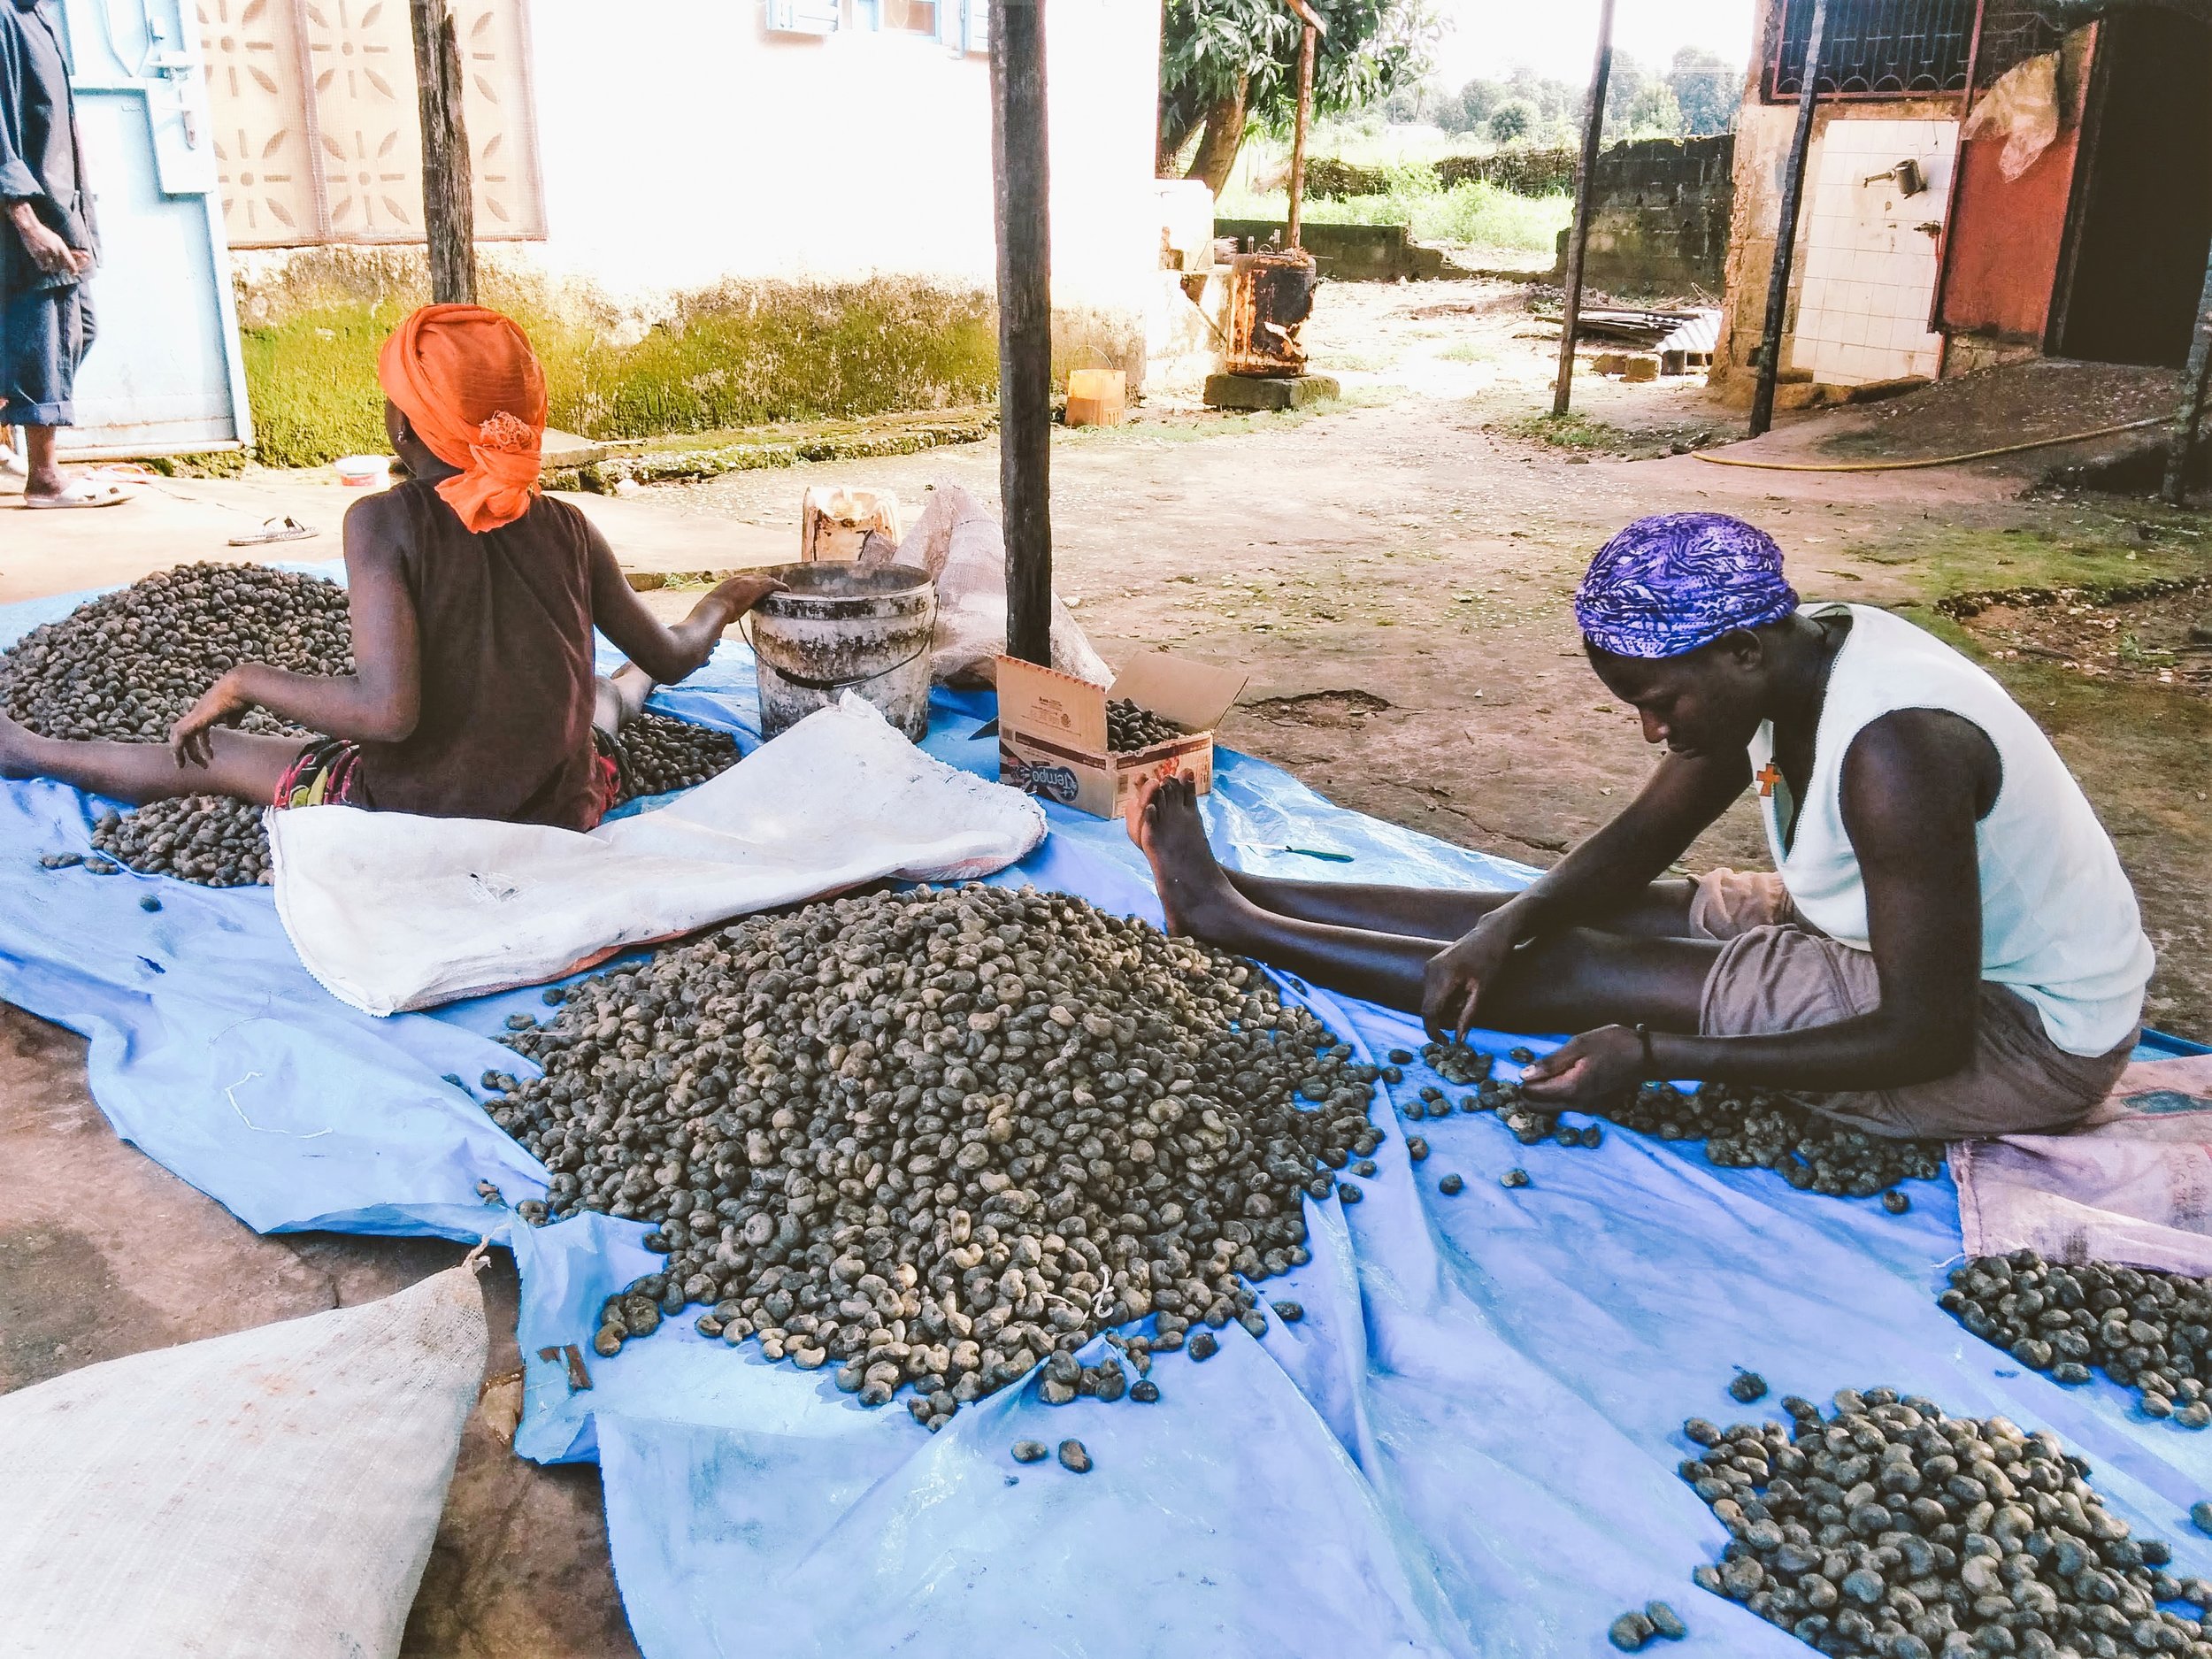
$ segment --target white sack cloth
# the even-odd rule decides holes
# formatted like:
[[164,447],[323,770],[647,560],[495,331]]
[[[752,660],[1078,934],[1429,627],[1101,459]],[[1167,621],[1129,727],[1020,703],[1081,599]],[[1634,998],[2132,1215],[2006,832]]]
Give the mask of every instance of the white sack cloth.
[[2106,1101],[2077,1132],[2062,1135],[2024,1135],[1957,1144],[1950,1153],[1950,1166],[1959,1189],[1962,1243],[1969,1255],[1994,1255],[2025,1248],[2062,1262],[2104,1261],[2200,1277],[2212,1275],[2212,1055],[2131,1064]]
[[[932,649],[932,680],[936,683],[968,688],[994,686],[996,658],[1006,651],[1008,618],[1003,528],[968,490],[941,480],[933,488],[922,513],[895,552],[881,536],[871,536],[856,561],[863,569],[891,562],[926,570],[937,583],[937,618]],[[1057,594],[1053,595],[1050,629],[1051,668],[1102,687],[1111,685],[1114,673],[1094,650]]]
[[0,1649],[14,1659],[165,1659],[177,1655],[283,1655],[285,1659],[388,1659],[396,1655],[444,1505],[464,1425],[475,1404],[488,1352],[487,1324],[472,1273],[457,1267],[386,1300],[90,1366],[0,1400]]
[[1019,860],[1044,839],[1043,810],[1024,794],[944,765],[906,741],[868,703],[849,692],[668,807],[605,825],[590,833],[324,806],[269,812],[277,911],[304,966],[337,997],[373,1015],[389,1015],[558,977],[629,947],[677,936],[733,917],[825,896],[884,878],[939,882],[977,879]]

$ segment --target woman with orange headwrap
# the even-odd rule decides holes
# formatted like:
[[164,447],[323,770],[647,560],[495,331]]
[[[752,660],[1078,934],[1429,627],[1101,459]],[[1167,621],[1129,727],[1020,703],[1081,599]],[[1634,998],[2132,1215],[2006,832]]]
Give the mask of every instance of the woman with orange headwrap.
[[[411,480],[354,505],[344,526],[355,672],[336,677],[301,675],[255,662],[233,667],[171,731],[169,746],[48,740],[0,717],[0,776],[42,775],[129,802],[217,793],[276,806],[331,803],[588,829],[616,798],[611,734],[653,682],[681,680],[702,666],[725,629],[777,585],[764,577],[726,581],[672,627],[654,618],[630,588],[605,540],[575,507],[540,493],[540,453],[547,407],[543,372],[520,328],[501,313],[470,305],[433,305],[412,313],[386,343],[378,364],[389,436]],[[236,732],[229,723],[253,706],[325,735],[311,742]],[[593,673],[595,628],[627,654],[633,665],[611,685]]]

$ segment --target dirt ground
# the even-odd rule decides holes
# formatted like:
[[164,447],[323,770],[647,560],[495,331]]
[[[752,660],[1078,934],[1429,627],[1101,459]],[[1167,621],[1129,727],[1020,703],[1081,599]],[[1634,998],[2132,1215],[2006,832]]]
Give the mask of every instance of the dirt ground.
[[1964,618],[1968,629],[1995,659],[2009,661],[2024,657],[2055,662],[2080,674],[2162,686],[2200,696],[2212,695],[2212,586],[2194,584],[2174,591],[2102,603],[2085,595],[2068,594],[2038,602],[2010,599],[1977,608]]
[[[1734,430],[1738,420],[1694,382],[1577,381],[1577,421],[1547,421],[1552,350],[1515,285],[1468,283],[1326,288],[1313,334],[1317,366],[1344,380],[1345,401],[1317,414],[1228,418],[1161,403],[1120,431],[1063,433],[1054,447],[1057,585],[1110,660],[1160,645],[1248,669],[1251,685],[1225,734],[1357,809],[1540,866],[1622,805],[1652,764],[1632,717],[1604,695],[1578,649],[1568,599],[1588,554],[1626,520],[1653,511],[1709,507],[1742,513],[1774,531],[1805,594],[1896,606],[1977,652],[2051,731],[2121,846],[2162,956],[2150,1018],[2170,1031],[2212,1039],[2212,938],[2200,910],[2212,882],[2212,813],[2206,809],[2212,702],[2188,680],[2190,602],[2172,594],[2105,610],[2102,591],[2212,578],[2212,522],[2131,499],[2024,489],[2043,464],[1867,475],[1751,472],[1672,453]],[[81,1042],[13,1010],[0,1010],[0,1391],[118,1355],[375,1297],[452,1262],[445,1245],[319,1237],[260,1238],[116,1139],[86,1094]],[[408,1635],[408,1654],[464,1659],[632,1653],[606,1557],[595,1471],[536,1469],[512,1457],[488,1409],[471,1422],[452,1500]],[[996,449],[982,445],[893,460],[744,474],[593,505],[645,568],[702,570],[791,556],[803,487],[828,480],[895,488],[910,506],[941,477],[995,496]],[[88,515],[0,518],[0,599],[83,585]],[[188,491],[210,525],[256,518],[296,498],[335,518],[328,491],[268,475]],[[1861,410],[1785,427],[1742,456],[1802,456],[1867,422]],[[1762,842],[1747,808],[1716,826],[1687,862],[1762,864]],[[150,534],[104,580],[212,552],[219,543]],[[1958,621],[1938,603],[1959,595],[2067,588],[2092,596],[2040,608],[2014,600]],[[488,1380],[514,1369],[511,1274],[489,1284],[495,1349]],[[1879,423],[1921,439],[1908,408]]]
[[[2005,589],[2102,588],[2212,576],[2208,518],[2138,499],[2030,488],[2077,450],[1937,471],[1845,474],[1752,471],[1663,451],[1739,434],[1741,420],[1694,378],[1642,384],[1578,375],[1571,423],[1547,419],[1556,353],[1515,284],[1469,282],[1325,288],[1311,333],[1315,365],[1345,382],[1346,400],[1322,413],[1256,419],[1164,409],[1116,432],[1066,432],[1054,448],[1056,585],[1110,660],[1156,645],[1248,668],[1252,683],[1224,734],[1356,809],[1535,864],[1547,864],[1616,811],[1652,764],[1633,718],[1590,676],[1571,619],[1571,591],[1591,552],[1626,521],[1647,512],[1707,508],[1738,512],[1772,531],[1807,596],[1893,605],[1973,649],[1976,637],[1935,607],[1948,595]],[[2177,679],[2096,673],[2024,651],[1988,664],[2046,724],[2099,808],[2134,876],[2162,961],[2149,1017],[2163,1028],[2212,1040],[2212,937],[2200,904],[2212,873],[2212,821],[2202,810],[2212,712]],[[1789,420],[1757,444],[1709,450],[1732,457],[1821,459],[1844,436],[1862,459],[1889,433],[1909,456],[1966,418],[1955,386],[1915,399]],[[938,478],[996,497],[996,449],[978,446],[818,472],[917,498]],[[794,480],[751,472],[664,491],[690,511],[764,528],[793,520]],[[2080,429],[2133,416],[2131,380],[2039,368]],[[1747,804],[1715,826],[1687,862],[1764,864],[1764,843]],[[2023,376],[2011,375],[1999,402],[2015,407]]]

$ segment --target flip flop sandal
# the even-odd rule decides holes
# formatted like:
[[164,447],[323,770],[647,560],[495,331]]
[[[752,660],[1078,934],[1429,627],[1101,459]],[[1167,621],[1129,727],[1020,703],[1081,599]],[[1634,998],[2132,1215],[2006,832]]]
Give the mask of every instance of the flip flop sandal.
[[81,479],[72,482],[58,496],[25,496],[24,506],[28,511],[79,510],[111,507],[122,504],[132,498],[129,493],[114,484],[100,484],[88,480]]
[[316,528],[300,524],[296,518],[288,515],[265,520],[259,531],[228,539],[228,545],[234,549],[311,538],[319,534]]

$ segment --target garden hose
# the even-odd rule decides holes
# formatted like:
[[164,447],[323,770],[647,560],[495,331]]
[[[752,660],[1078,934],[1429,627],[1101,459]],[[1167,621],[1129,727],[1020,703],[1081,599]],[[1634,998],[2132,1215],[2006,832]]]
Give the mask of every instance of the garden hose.
[[1898,460],[1818,464],[1740,458],[1707,451],[1694,451],[1696,459],[1714,465],[1768,471],[1827,473],[1853,473],[1921,469],[1955,465],[2036,449],[2074,443],[2170,423],[2170,416],[2155,416],[2055,437],[2024,442],[1947,457]]

